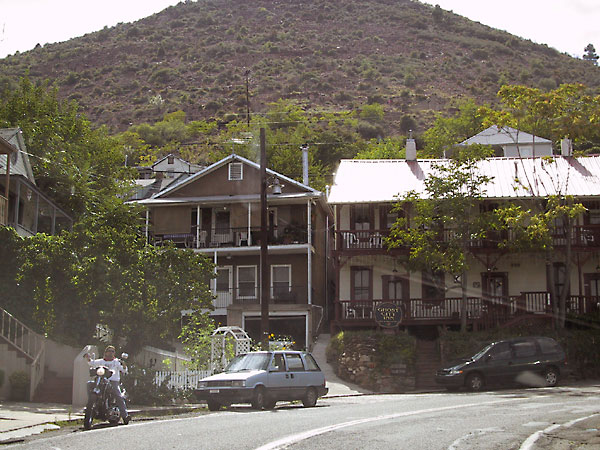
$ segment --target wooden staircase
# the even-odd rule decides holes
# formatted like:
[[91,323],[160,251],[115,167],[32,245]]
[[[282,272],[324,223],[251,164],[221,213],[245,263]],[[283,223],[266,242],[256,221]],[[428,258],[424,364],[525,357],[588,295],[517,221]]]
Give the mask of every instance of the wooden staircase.
[[44,379],[38,388],[33,398],[33,401],[39,403],[51,403],[72,404],[72,395],[73,377],[60,377],[53,371],[46,370]]
[[428,389],[440,387],[435,382],[435,373],[441,366],[441,360],[438,343],[437,334],[437,329],[433,328],[429,329],[422,328],[417,331],[416,360],[416,389]]

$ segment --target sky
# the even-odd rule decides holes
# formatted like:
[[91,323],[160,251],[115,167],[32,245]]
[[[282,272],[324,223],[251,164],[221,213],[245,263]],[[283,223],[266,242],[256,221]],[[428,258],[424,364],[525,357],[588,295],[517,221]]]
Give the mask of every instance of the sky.
[[[132,22],[160,11],[171,5],[177,4],[181,0],[0,0],[0,59],[8,55],[33,49],[38,44],[60,42],[124,22]],[[442,9],[449,10],[478,22],[551,47],[577,57],[581,57],[587,44],[592,43],[600,54],[600,0],[426,0],[431,5],[439,4]]]

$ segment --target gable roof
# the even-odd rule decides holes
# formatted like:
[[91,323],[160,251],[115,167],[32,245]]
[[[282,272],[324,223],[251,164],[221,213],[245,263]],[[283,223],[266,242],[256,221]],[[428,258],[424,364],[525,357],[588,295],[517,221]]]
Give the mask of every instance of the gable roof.
[[496,125],[493,125],[488,128],[458,144],[463,145],[480,144],[494,146],[492,145],[530,144],[553,143],[550,140],[540,137],[506,126],[499,129]]
[[[576,158],[571,157],[553,156],[550,161],[546,158],[488,158],[477,163],[481,174],[493,179],[482,188],[483,197],[492,199],[531,198],[533,192],[539,197],[560,194],[581,197],[600,197],[600,156],[593,156]],[[425,195],[425,178],[434,173],[436,164],[448,164],[448,159],[410,161],[402,160],[342,160],[335,176],[328,200],[330,204],[381,202],[392,202],[411,191]],[[533,186],[531,191],[525,186]]]
[[182,165],[188,166],[189,172],[192,172],[192,168],[195,171],[201,170],[204,167],[199,165],[190,163],[182,158],[170,153],[157,161],[149,167],[150,169],[155,170],[156,166],[157,166],[170,157],[172,157],[177,160],[184,164]]
[[[16,150],[11,156],[10,175],[20,175],[28,179],[31,183],[35,185],[35,181],[28,154],[26,148],[21,129],[19,128],[0,128],[0,138],[2,139]],[[5,170],[7,163],[7,155],[3,154],[0,154],[0,167]]]
[[[260,165],[252,161],[235,154],[232,154],[219,161],[188,177],[178,182],[175,182],[167,188],[153,196],[153,198],[161,198],[168,194],[172,193],[177,190],[192,183],[229,163],[234,161],[241,162],[254,168],[260,171]],[[280,179],[303,190],[309,194],[314,194],[314,196],[320,196],[321,192],[279,173],[267,168],[266,171],[268,175],[275,176]]]

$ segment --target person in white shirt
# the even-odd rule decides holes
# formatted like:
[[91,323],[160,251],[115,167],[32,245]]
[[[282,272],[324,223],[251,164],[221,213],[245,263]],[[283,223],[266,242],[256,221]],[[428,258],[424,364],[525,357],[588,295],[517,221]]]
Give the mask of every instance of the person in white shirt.
[[105,348],[104,359],[91,359],[90,355],[86,353],[84,356],[91,367],[97,367],[101,366],[106,367],[112,371],[112,374],[109,380],[116,400],[117,406],[123,419],[124,424],[128,424],[130,420],[123,395],[120,388],[120,372],[127,373],[127,368],[124,361],[115,358],[116,351],[114,346],[110,345]]

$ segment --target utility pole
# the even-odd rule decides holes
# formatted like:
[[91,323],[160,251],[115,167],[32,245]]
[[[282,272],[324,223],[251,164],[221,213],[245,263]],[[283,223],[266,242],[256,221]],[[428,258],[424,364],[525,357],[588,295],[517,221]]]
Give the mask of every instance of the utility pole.
[[246,83],[246,97],[247,117],[247,126],[249,130],[250,128],[250,118],[249,97],[249,77],[250,71],[249,69],[245,71]]
[[267,166],[265,128],[260,128],[260,155],[261,205],[261,239],[260,265],[261,311],[261,346],[263,350],[269,350],[269,288],[268,284],[269,268],[267,259],[268,255],[268,225],[267,196],[267,187],[266,164]]

